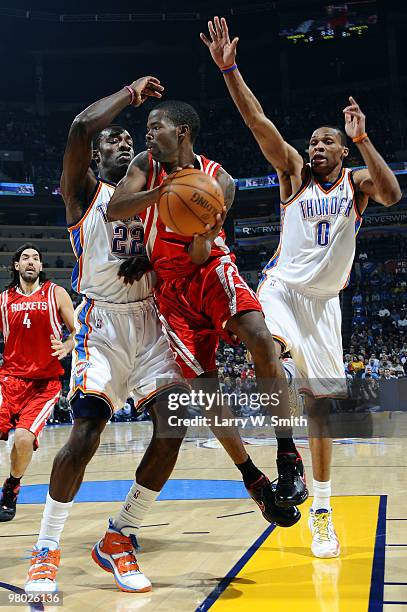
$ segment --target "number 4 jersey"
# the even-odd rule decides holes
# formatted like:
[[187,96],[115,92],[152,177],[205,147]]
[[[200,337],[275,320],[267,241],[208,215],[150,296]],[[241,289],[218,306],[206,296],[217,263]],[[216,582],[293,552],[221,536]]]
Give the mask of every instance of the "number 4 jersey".
[[307,176],[299,192],[284,204],[281,204],[281,220],[280,241],[277,250],[263,271],[261,282],[274,278],[278,278],[299,292],[323,298],[333,297],[347,285],[355,253],[355,238],[361,224],[362,219],[357,209],[354,186],[350,169],[343,169],[337,180],[329,186],[319,184],[308,165]]
[[107,206],[114,192],[115,186],[106,182],[98,180],[95,194],[87,210],[79,222],[69,228],[71,243],[77,262],[72,274],[72,288],[78,293],[95,300],[118,304],[136,302],[144,299],[151,295],[153,283],[152,274],[148,273],[143,276],[141,280],[130,285],[126,285],[118,275],[119,269],[124,259],[145,253],[143,227],[138,217],[115,222],[108,222],[106,214]]
[[0,303],[1,317],[0,323],[5,345],[3,358],[4,362],[0,372],[2,376],[12,376],[30,379],[51,379],[62,375],[64,371],[57,357],[52,357],[52,353],[50,335],[61,340],[61,320],[59,315],[55,292],[56,285],[49,280],[41,285],[30,295],[23,294],[19,288],[7,289],[0,294],[1,299]]

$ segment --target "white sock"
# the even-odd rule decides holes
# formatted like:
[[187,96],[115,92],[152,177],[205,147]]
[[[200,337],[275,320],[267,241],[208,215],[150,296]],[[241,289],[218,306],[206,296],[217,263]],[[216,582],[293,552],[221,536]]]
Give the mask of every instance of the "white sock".
[[58,549],[61,535],[64,528],[65,522],[68,517],[70,509],[74,502],[72,501],[64,503],[53,500],[48,491],[42,519],[39,536],[37,543],[37,547],[40,548],[46,547],[52,550]]
[[317,480],[313,479],[313,490],[314,496],[312,506],[312,510],[325,509],[329,511],[331,507],[330,503],[331,491],[331,480],[322,482]]
[[159,494],[159,492],[151,490],[140,485],[135,480],[129,491],[121,509],[117,516],[113,520],[113,526],[127,536],[135,533],[139,528],[144,518]]

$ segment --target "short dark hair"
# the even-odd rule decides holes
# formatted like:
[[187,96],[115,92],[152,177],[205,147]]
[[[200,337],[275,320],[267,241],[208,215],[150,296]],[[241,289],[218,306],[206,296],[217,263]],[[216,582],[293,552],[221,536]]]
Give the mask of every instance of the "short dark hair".
[[[19,273],[15,268],[15,263],[19,262],[22,254],[26,249],[31,249],[36,250],[42,263],[43,257],[42,253],[38,247],[32,243],[26,243],[19,247],[12,257],[11,263],[9,268],[11,279],[11,281],[7,287],[9,289],[19,286],[19,280],[20,282]],[[40,284],[46,280],[46,274],[41,270],[39,277]]]
[[118,124],[110,124],[94,136],[92,143],[93,150],[97,150],[100,148],[100,144],[102,137],[106,132],[108,136],[114,135],[121,134],[127,130]]
[[322,127],[326,127],[330,129],[335,130],[340,136],[341,144],[346,147],[348,144],[347,136],[343,130],[337,126],[327,124],[324,124],[315,129],[321,129]]
[[192,143],[194,143],[200,132],[200,119],[196,110],[189,104],[183,101],[171,100],[167,100],[154,107],[154,110],[160,110],[164,112],[175,126],[179,126],[184,124],[188,125],[190,129],[191,139]]

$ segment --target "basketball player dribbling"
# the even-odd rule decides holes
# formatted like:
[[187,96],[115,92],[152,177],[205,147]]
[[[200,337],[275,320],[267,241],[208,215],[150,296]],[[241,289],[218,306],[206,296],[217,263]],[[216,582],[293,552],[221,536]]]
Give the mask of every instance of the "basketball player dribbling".
[[[139,409],[147,406],[153,422],[153,437],[137,469],[135,480],[120,511],[109,523],[106,533],[92,550],[92,559],[105,571],[112,573],[117,586],[123,591],[142,592],[151,590],[151,583],[139,568],[135,554],[137,529],[173,470],[186,429],[181,427],[176,436],[166,437],[164,428],[168,420],[167,394],[171,391],[188,389],[157,316],[152,296],[153,276],[148,270],[137,282],[125,282],[119,276],[122,265],[144,251],[142,224],[135,216],[123,218],[118,223],[108,223],[105,210],[117,183],[125,174],[134,154],[131,135],[120,126],[110,124],[127,105],[139,106],[149,96],[161,97],[162,87],[155,77],[143,77],[113,94],[94,103],[77,116],[71,126],[64,156],[61,187],[72,244],[78,262],[72,274],[73,289],[84,297],[75,312],[75,345],[71,376],[70,401],[74,422],[68,441],[55,457],[38,540],[34,549],[25,587],[27,592],[55,592],[57,588],[56,578],[61,556],[60,539],[75,496],[83,480],[86,467],[98,448],[101,435],[114,410],[121,409],[131,393]],[[98,167],[98,178],[91,168],[92,158]]]
[[348,106],[343,110],[346,134],[356,145],[367,168],[353,171],[342,166],[349,152],[345,134],[339,129],[322,125],[311,134],[308,151],[310,163],[305,163],[297,151],[284,140],[273,123],[266,117],[259,102],[245,83],[236,65],[237,37],[230,41],[226,20],[216,17],[208,23],[210,40],[203,33],[200,37],[208,48],[215,63],[221,70],[231,97],[259,145],[265,157],[275,168],[279,177],[281,204],[281,231],[279,248],[264,270],[258,293],[266,318],[266,323],[275,340],[276,351],[290,351],[303,385],[310,422],[310,445],[313,469],[314,497],[309,519],[313,555],[323,558],[339,556],[340,545],[332,523],[330,470],[332,451],[332,440],[326,436],[330,397],[342,397],[345,389],[341,332],[341,314],[338,294],[347,284],[355,253],[355,237],[370,198],[385,206],[391,206],[400,200],[401,192],[397,179],[373,145],[365,131],[365,116],[354,99],[350,96]]
[[[167,393],[185,389],[181,372],[174,359],[151,298],[153,279],[143,258],[132,257],[143,251],[143,230],[138,217],[128,216],[117,223],[108,223],[106,209],[117,183],[123,176],[134,155],[130,134],[120,126],[110,124],[120,111],[131,103],[137,107],[146,95],[160,94],[163,89],[156,79],[145,76],[120,91],[94,103],[77,117],[72,124],[64,157],[62,185],[72,243],[78,262],[72,276],[73,288],[85,296],[75,313],[76,343],[72,368],[70,398],[75,423],[68,441],[55,458],[38,541],[34,549],[25,587],[27,592],[53,592],[57,590],[56,578],[60,561],[60,538],[76,493],[83,479],[86,466],[98,448],[100,437],[113,410],[121,407],[131,392],[141,407],[148,407],[153,423],[153,437],[136,471],[136,478],[118,514],[109,521],[109,529],[93,548],[92,557],[99,566],[113,574],[117,587],[126,592],[143,592],[151,590],[151,582],[140,570],[136,557],[136,534],[144,518],[173,469],[186,428],[180,427],[176,434],[166,435],[168,419]],[[265,501],[265,518],[287,526],[299,520],[299,512],[294,509],[277,508],[273,496]],[[130,268],[138,280],[133,284],[118,278],[124,267],[130,275]],[[160,377],[173,382],[171,387],[156,388]],[[93,158],[98,168],[98,179],[90,168],[93,140]]]
[[[6,290],[0,294],[0,326],[4,339],[4,362],[0,369],[0,439],[7,440],[10,429],[15,429],[11,458],[10,475],[4,482],[0,499],[0,523],[14,519],[21,480],[32,458],[33,451],[38,448],[38,439],[59,397],[61,389],[60,377],[65,372],[60,362],[73,348],[74,314],[72,302],[65,289],[47,280],[43,268],[41,251],[34,244],[28,243],[21,246],[13,256],[10,268],[11,282]],[[62,338],[62,322],[71,334],[63,343]]]
[[[259,386],[264,385],[263,391],[271,391],[272,381],[277,381],[280,389],[286,384],[271,336],[266,327],[260,303],[240,275],[225,241],[220,214],[216,226],[205,234],[192,237],[177,234],[167,228],[158,215],[157,200],[160,186],[173,171],[179,168],[191,166],[208,174],[216,179],[224,192],[225,205],[228,209],[233,202],[235,189],[233,180],[218,163],[194,152],[193,148],[200,129],[200,118],[193,107],[182,101],[167,101],[159,104],[148,116],[146,141],[147,150],[137,155],[128,170],[126,176],[119,184],[109,204],[107,214],[110,221],[139,213],[143,221],[147,253],[157,277],[155,296],[161,318],[184,375],[200,384],[200,377],[214,390],[218,388],[217,371],[215,357],[220,336],[230,343],[235,336],[245,343],[253,358]],[[302,462],[294,444],[291,430],[276,429],[278,448],[277,456],[278,480],[275,494],[267,477],[254,466],[244,448],[237,428],[229,427],[220,432],[218,428],[212,428],[227,452],[240,470],[249,493],[261,508],[274,503],[288,511],[307,498]]]

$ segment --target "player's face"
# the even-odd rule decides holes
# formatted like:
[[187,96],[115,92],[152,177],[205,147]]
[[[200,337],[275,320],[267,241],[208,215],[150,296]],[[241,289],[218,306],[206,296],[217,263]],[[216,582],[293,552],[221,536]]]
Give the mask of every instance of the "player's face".
[[341,164],[343,160],[348,154],[348,149],[342,145],[340,134],[334,129],[326,127],[321,127],[314,131],[309,142],[309,156],[312,168],[315,173],[323,175],[328,174],[337,166]]
[[20,276],[25,282],[30,283],[35,283],[38,278],[41,271],[43,267],[38,252],[34,249],[25,249],[22,253],[18,262],[15,263],[15,267],[18,272]]
[[179,148],[183,138],[182,133],[181,126],[176,126],[169,120],[164,111],[158,110],[153,110],[149,115],[147,123],[146,144],[147,149],[151,152],[153,159],[160,162],[171,162],[178,157]]
[[99,167],[103,168],[105,174],[112,175],[113,179],[122,178],[126,173],[128,167],[134,156],[133,141],[130,135],[127,131],[120,132],[109,132],[105,131],[102,135],[98,150],[95,156],[95,160]]

